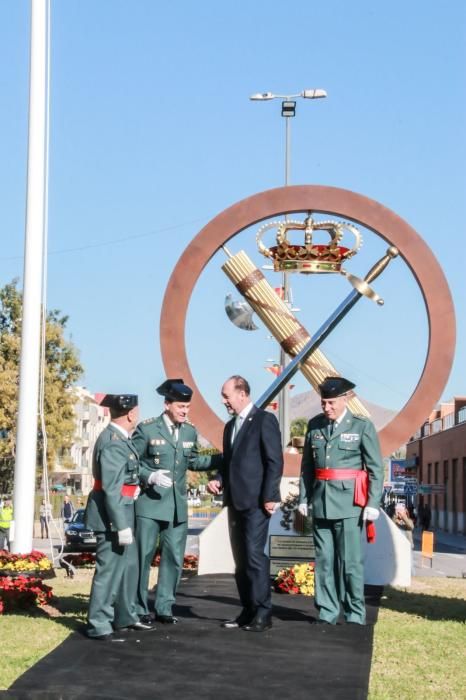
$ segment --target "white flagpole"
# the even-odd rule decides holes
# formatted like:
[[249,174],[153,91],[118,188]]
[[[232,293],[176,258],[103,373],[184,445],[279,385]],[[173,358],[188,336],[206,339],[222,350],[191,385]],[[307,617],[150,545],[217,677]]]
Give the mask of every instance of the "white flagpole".
[[18,422],[14,488],[14,521],[11,548],[14,553],[29,553],[32,549],[34,517],[34,499],[36,478],[39,374],[41,335],[41,308],[43,277],[43,256],[45,236],[46,188],[47,110],[47,78],[48,46],[47,35],[49,0],[31,0],[30,84],[29,101],[29,129],[24,276]]

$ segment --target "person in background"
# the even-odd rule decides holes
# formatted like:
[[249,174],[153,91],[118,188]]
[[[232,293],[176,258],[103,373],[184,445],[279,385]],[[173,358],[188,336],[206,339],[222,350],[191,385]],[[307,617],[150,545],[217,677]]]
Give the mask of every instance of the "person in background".
[[[400,502],[395,505],[395,512],[392,518],[392,520],[395,524],[404,534],[410,543],[411,549],[412,551],[414,548],[413,534],[414,528],[414,523],[405,504]],[[415,575],[414,561],[413,556],[411,551],[411,575]]]
[[10,526],[13,519],[13,511],[12,502],[10,498],[6,498],[3,503],[3,505],[0,509],[0,550],[9,549],[10,543],[9,537],[10,533]]
[[52,517],[51,508],[50,503],[47,503],[45,499],[43,499],[39,510],[39,514],[41,534],[41,538],[44,539],[44,532],[47,539],[49,536],[49,522]]
[[431,521],[431,510],[430,506],[428,502],[424,504],[422,520],[421,524],[422,530],[429,530]]
[[63,502],[60,515],[64,523],[69,523],[73,516],[74,512],[74,508],[73,504],[68,496],[66,495]]
[[[417,510],[417,517],[415,525],[419,526],[418,527],[422,528],[422,526],[424,515],[424,506],[423,501],[419,501],[419,502]],[[391,518],[394,515],[392,514]]]
[[397,503],[395,507],[395,512],[391,520],[396,524],[399,529],[403,531],[406,537],[410,543],[412,549],[414,545],[413,540],[413,536],[414,524],[413,520],[410,516],[408,511],[404,503]]

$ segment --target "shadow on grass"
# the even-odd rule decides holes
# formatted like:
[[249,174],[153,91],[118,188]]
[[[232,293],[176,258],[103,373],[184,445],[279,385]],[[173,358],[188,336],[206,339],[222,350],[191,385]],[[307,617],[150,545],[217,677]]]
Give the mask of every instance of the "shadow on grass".
[[459,598],[451,598],[399,590],[390,587],[386,587],[380,604],[381,608],[386,608],[398,612],[417,616],[432,621],[450,621],[466,623],[466,601]]

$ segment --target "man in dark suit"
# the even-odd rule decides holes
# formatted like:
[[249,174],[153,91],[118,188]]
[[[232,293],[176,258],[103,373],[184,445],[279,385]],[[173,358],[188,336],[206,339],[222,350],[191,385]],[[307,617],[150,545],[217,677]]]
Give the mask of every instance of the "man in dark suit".
[[272,611],[269,560],[264,551],[266,544],[270,517],[280,499],[280,484],[283,468],[283,458],[279,425],[274,415],[253,405],[251,401],[249,384],[243,377],[236,375],[228,379],[222,387],[222,400],[228,412],[233,418],[226,424],[223,439],[223,461],[216,478],[208,483],[210,492],[216,494],[224,487],[224,505],[228,507],[229,534],[235,563],[235,577],[240,599],[242,610],[237,618],[221,623],[224,628],[241,628],[247,631],[262,632],[272,626]]
[[85,515],[86,526],[96,532],[96,567],[89,600],[87,635],[90,639],[104,641],[123,641],[114,637],[114,630],[133,629],[139,631],[152,630],[152,625],[139,622],[135,604],[138,563],[134,533],[135,525],[135,512],[134,501],[139,492],[138,456],[129,436],[136,424],[138,417],[138,398],[134,395],[107,395],[100,404],[110,409],[111,422],[98,437],[93,452],[93,469],[94,484],[88,499]]

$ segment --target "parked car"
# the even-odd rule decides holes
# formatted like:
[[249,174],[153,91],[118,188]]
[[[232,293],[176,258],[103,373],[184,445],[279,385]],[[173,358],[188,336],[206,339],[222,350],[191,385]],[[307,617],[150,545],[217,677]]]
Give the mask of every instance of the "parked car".
[[91,551],[95,550],[96,544],[96,537],[94,532],[86,527],[84,521],[85,509],[80,507],[74,514],[71,520],[67,525],[65,531],[65,546],[67,551]]

